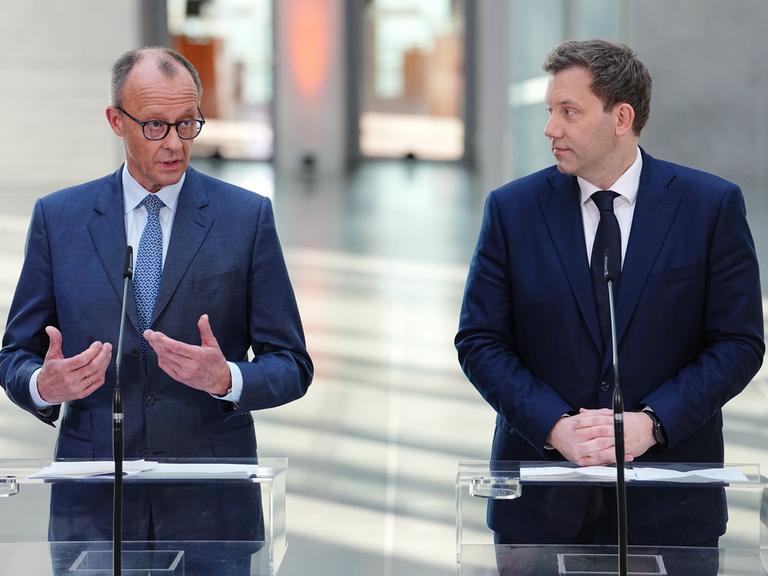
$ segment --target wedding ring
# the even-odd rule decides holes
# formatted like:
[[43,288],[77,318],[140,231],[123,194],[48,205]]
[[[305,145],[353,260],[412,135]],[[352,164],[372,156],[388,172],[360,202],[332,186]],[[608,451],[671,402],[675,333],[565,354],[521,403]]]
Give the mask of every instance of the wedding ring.
[[92,387],[94,383],[93,382],[90,377],[91,376],[86,376],[85,379],[90,387]]

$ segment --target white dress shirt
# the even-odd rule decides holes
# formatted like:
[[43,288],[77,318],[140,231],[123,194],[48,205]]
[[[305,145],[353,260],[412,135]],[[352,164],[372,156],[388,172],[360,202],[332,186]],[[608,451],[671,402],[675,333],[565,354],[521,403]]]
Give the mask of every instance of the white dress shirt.
[[[122,172],[124,216],[127,244],[134,247],[134,258],[137,253],[141,236],[147,221],[147,209],[139,204],[149,192],[135,180],[125,165]],[[185,179],[185,173],[178,182],[160,189],[156,194],[165,204],[160,210],[159,219],[163,235],[163,242],[162,263],[164,264],[168,249],[179,195]],[[242,374],[238,366],[231,362],[227,362],[231,375],[231,388],[225,396],[213,396],[236,404],[239,400],[242,392],[243,382]],[[30,379],[30,393],[36,408],[43,411],[55,405],[42,400],[37,387],[38,369],[32,375]]]
[[[150,193],[137,182],[129,172],[126,165],[122,172],[122,177],[126,238],[128,245],[133,247],[134,260],[136,258],[141,237],[147,221],[147,209],[139,204]],[[161,199],[165,205],[160,209],[159,219],[163,235],[162,262],[164,264],[168,249],[179,195],[187,174],[184,174],[178,182],[160,189],[155,195]]]
[[[621,232],[621,261],[623,266],[629,239],[637,196],[642,166],[642,155],[638,147],[636,158],[632,165],[608,189],[619,194],[614,200],[614,210]],[[587,256],[591,265],[591,254],[600,218],[599,210],[590,196],[595,192],[602,189],[580,177],[577,178],[580,191],[581,208]]]

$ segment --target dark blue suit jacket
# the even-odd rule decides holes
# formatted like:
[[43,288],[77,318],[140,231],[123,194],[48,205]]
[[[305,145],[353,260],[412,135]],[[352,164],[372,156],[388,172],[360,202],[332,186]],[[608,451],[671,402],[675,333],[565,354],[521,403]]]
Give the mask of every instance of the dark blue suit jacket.
[[[632,226],[617,295],[616,314],[622,387],[626,411],[651,406],[663,423],[669,442],[665,451],[649,453],[640,460],[715,463],[724,461],[721,407],[744,388],[760,367],[764,351],[762,307],[757,260],[739,187],[711,175],[655,159],[643,152],[643,166]],[[561,457],[543,448],[549,431],[564,413],[581,408],[610,408],[612,387],[601,383],[611,357],[603,349],[584,239],[577,179],[551,167],[492,191],[487,201],[483,225],[469,272],[455,345],[465,374],[498,414],[491,458],[498,460],[541,460]],[[505,534],[522,534],[535,529],[515,514],[501,513],[505,507],[526,506],[522,497],[518,503],[490,507],[490,527]],[[576,513],[571,527],[561,518],[557,499],[531,511],[542,524],[561,525],[564,540],[579,521]],[[657,530],[657,520],[651,520],[647,530]]]
[[[275,229],[270,200],[189,169],[180,194],[151,327],[186,343],[199,344],[198,317],[206,313],[226,359],[237,363],[245,381],[238,406],[178,383],[160,369],[151,348],[146,374],[139,354],[140,337],[133,289],[129,290],[122,365],[125,448],[125,458],[255,458],[256,446],[251,410],[274,407],[301,397],[311,382],[313,367],[305,346],[303,330]],[[29,233],[24,264],[11,308],[0,354],[0,381],[13,402],[51,424],[59,417],[59,407],[43,414],[34,409],[29,392],[29,377],[41,365],[49,342],[43,328],[52,324],[62,331],[65,358],[81,352],[96,340],[112,343],[116,351],[123,287],[122,275],[126,248],[121,170],[110,176],[52,194],[36,202]],[[90,396],[66,404],[55,453],[56,458],[110,459],[112,455],[111,401],[114,378],[114,356],[103,387]],[[252,362],[247,357],[249,348],[255,353]]]

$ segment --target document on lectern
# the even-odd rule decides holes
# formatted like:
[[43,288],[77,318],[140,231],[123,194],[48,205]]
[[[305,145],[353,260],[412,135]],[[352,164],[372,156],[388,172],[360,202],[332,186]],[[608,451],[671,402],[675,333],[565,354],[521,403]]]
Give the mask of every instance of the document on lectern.
[[[694,482],[706,483],[713,482],[719,483],[726,482],[747,482],[748,479],[740,469],[731,467],[698,469],[682,471],[667,468],[649,467],[634,467],[625,469],[625,477],[627,481],[632,482]],[[607,466],[569,467],[563,466],[548,466],[544,467],[520,467],[520,480],[540,482],[568,480],[601,480],[612,481],[616,479],[616,468]]]
[[[107,475],[114,475],[115,467],[114,461],[55,461],[28,477],[34,479],[72,479],[93,477]],[[154,469],[158,466],[158,462],[149,461],[143,460],[127,460],[123,462],[123,475],[131,475]]]
[[172,479],[177,478],[217,478],[221,479],[232,478],[250,478],[251,476],[268,477],[273,474],[273,469],[264,466],[232,463],[210,463],[178,462],[168,463],[162,462],[153,468],[142,472],[142,478]]
[[[123,476],[138,476],[149,479],[231,478],[235,479],[255,477],[268,478],[274,475],[274,470],[267,466],[233,463],[161,462],[141,460],[132,460],[123,462]],[[28,477],[32,479],[78,479],[114,475],[114,461],[56,461]]]

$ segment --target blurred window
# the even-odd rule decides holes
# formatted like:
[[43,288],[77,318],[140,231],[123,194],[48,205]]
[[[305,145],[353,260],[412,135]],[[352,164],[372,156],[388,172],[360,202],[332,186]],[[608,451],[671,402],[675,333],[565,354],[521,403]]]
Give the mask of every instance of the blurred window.
[[463,98],[464,94],[464,3],[456,0],[368,0],[363,15],[362,49],[363,53],[360,93],[361,110],[359,131],[361,155],[365,157],[410,157],[435,160],[460,160],[464,154]]
[[272,0],[167,0],[168,12],[168,27],[173,47],[186,56],[199,71],[203,85],[202,111],[206,119],[205,129],[197,139],[193,151],[194,155],[263,160],[271,159],[273,155],[272,101],[273,97],[273,11]]

